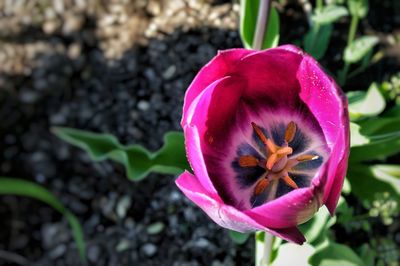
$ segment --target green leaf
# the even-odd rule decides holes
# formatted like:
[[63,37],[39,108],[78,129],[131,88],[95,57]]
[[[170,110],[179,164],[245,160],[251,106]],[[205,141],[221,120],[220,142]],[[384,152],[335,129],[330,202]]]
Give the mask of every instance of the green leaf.
[[400,117],[400,105],[397,105],[393,107],[383,114],[384,117]]
[[350,164],[347,175],[349,182],[351,183],[352,191],[361,201],[367,200],[371,202],[375,200],[375,194],[387,192],[392,197],[400,201],[400,192],[399,179],[395,176],[388,174],[388,169],[395,166],[385,166],[387,167],[381,165],[371,166],[360,164]]
[[67,210],[59,200],[49,191],[45,188],[35,183],[21,179],[4,177],[0,177],[0,195],[9,195],[24,196],[33,198],[41,201],[49,205],[59,212],[65,216],[69,223],[71,227],[73,236],[75,241],[81,258],[84,263],[86,262],[85,252],[85,243],[82,228],[77,217]]
[[350,124],[352,141],[349,161],[352,162],[384,159],[389,156],[393,155],[400,152],[400,117],[388,117],[386,118],[379,117],[375,118],[371,118],[356,122],[359,124]]
[[357,124],[352,122],[350,124],[350,132],[351,138],[350,146],[352,147],[357,146],[361,146],[369,143],[370,141],[367,137],[361,134],[360,131],[361,127]]
[[378,164],[376,165],[371,166],[371,169],[373,173],[376,178],[387,183],[391,184],[395,191],[400,195],[400,166],[398,165]]
[[329,24],[331,24],[335,22],[340,19],[340,18],[348,15],[348,12],[346,8],[342,6],[330,5],[328,5],[319,10],[311,17],[314,22],[314,23],[322,25]]
[[[253,42],[257,21],[259,5],[260,0],[241,0],[240,9],[240,33],[242,41],[245,47],[249,49],[253,48]],[[263,39],[262,49],[272,48],[277,46],[279,41],[279,16],[277,10],[271,5],[270,13],[266,29],[266,34]]]
[[382,136],[378,135],[371,137],[369,137],[371,141],[367,144],[360,146],[355,146],[351,147],[350,156],[349,160],[351,163],[356,162],[374,160],[382,160],[389,156],[396,154],[400,152],[400,132],[396,132],[395,134],[391,134],[383,135]]
[[368,0],[348,0],[348,5],[350,13],[352,16],[356,16],[360,18],[364,18],[367,15],[369,7],[368,4]]
[[332,32],[333,27],[330,24],[326,25],[321,25],[321,26],[316,24],[309,30],[304,39],[304,47],[306,52],[313,56],[317,60],[322,58],[325,54],[327,50],[330,40]]
[[328,228],[330,223],[327,222],[331,219],[332,219],[328,211],[325,207],[319,209],[319,211],[315,214],[313,218],[307,222],[303,224],[299,225],[301,232],[305,235],[307,242],[315,246],[319,243]]
[[381,113],[385,109],[386,103],[384,98],[375,83],[371,84],[371,85],[366,93],[361,91],[354,92],[350,92],[347,94],[349,101],[349,111],[351,120],[354,120],[365,117],[375,116]]
[[242,233],[230,230],[229,231],[229,235],[233,242],[239,245],[241,245],[245,243],[249,237],[250,235],[250,233]]
[[357,122],[360,127],[361,128],[360,133],[367,136],[378,135],[398,135],[400,132],[400,117],[377,117],[373,118],[365,119],[364,120]]
[[183,134],[180,132],[168,132],[164,137],[164,144],[157,152],[151,152],[139,145],[122,146],[114,136],[107,134],[94,133],[76,129],[58,127],[53,129],[54,134],[65,141],[86,151],[94,161],[99,161],[107,159],[111,159],[124,165],[129,178],[134,181],[139,181],[146,177],[149,173],[154,172],[165,174],[179,174],[185,169],[190,169],[186,159]]
[[347,195],[349,195],[351,192],[351,185],[347,178],[346,179],[345,177],[343,186],[342,190],[342,194]]
[[354,40],[350,45],[345,48],[344,57],[344,61],[348,63],[354,63],[358,62],[362,59],[373,49],[376,44],[378,44],[379,40],[376,36],[363,36]]
[[370,247],[370,245],[365,243],[360,248],[360,257],[364,262],[366,266],[374,266],[375,264],[375,259],[377,255],[375,250]]
[[336,243],[330,243],[325,247],[317,251],[310,257],[309,263],[313,266],[338,266],[336,265],[345,266],[363,266],[365,265],[355,252],[350,248],[344,245]]

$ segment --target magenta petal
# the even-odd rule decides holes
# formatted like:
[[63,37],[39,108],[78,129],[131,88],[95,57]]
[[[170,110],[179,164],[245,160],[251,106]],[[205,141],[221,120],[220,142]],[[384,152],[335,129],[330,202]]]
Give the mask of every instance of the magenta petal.
[[297,189],[288,194],[285,195],[276,200],[267,203],[255,208],[245,211],[245,213],[263,225],[268,227],[279,228],[291,227],[303,223],[311,218],[313,214],[317,211],[320,206],[321,195],[317,191],[315,187],[309,188]]
[[291,107],[296,110],[298,103],[298,99],[299,85],[296,76],[297,71],[302,59],[301,55],[285,49],[269,49],[247,55],[240,61],[234,69],[236,75],[243,77],[246,81],[245,97],[248,102],[261,103],[272,108],[278,106]]
[[[339,134],[344,128],[346,123],[345,118],[347,115],[346,109],[347,105],[347,101],[344,94],[340,90],[332,79],[327,76],[317,62],[309,56],[306,55],[299,68],[297,76],[300,82],[301,86],[300,98],[303,100],[318,121],[325,135],[326,141],[331,148],[335,143]],[[330,110],[336,110],[334,112]]]
[[285,44],[287,45],[282,45],[276,48],[276,49],[280,49],[292,52],[298,54],[304,55],[304,53],[301,49],[296,46],[289,44]]
[[347,169],[347,157],[344,157],[339,163],[336,170],[336,174],[338,177],[335,184],[333,184],[329,193],[326,193],[327,197],[324,201],[331,215],[333,216],[335,212],[341,193],[342,187],[343,187],[344,179]]
[[303,244],[306,240],[304,236],[298,228],[298,227],[293,226],[295,227],[291,227],[276,229],[272,229],[275,231],[274,235],[278,236],[288,241],[293,242],[297,244]]
[[[324,133],[327,143],[331,150],[331,154],[329,159],[325,168],[327,172],[321,176],[321,185],[324,189],[323,203],[327,203],[328,210],[333,214],[335,207],[340,196],[340,192],[343,185],[344,178],[347,168],[347,163],[349,148],[349,120],[347,110],[347,99],[332,79],[327,76],[315,60],[306,55],[299,69],[298,76],[301,86],[301,91],[300,96],[318,121]],[[335,112],[331,112],[327,110],[338,110]]]
[[187,197],[195,203],[204,211],[208,214],[208,216],[218,224],[226,228],[237,231],[242,232],[254,231],[263,229],[263,227],[259,225],[249,218],[234,208],[226,205],[223,202],[209,194],[201,185],[197,178],[186,171],[175,181],[177,185]]
[[[325,190],[323,202],[325,203],[331,215],[335,215],[334,214],[340,195],[346,173],[348,164],[348,160],[349,154],[348,149],[344,151],[342,150],[349,146],[349,127],[346,127],[344,132],[339,136],[334,149],[331,156],[331,159],[328,163],[329,167],[328,174],[336,178],[328,178],[328,179],[325,185]],[[331,160],[334,162],[332,164]]]
[[221,200],[214,186],[209,177],[201,149],[200,138],[199,133],[196,127],[188,125],[184,127],[185,137],[185,141],[188,159],[193,170],[195,174],[198,178],[201,184],[208,193],[213,194],[215,199]]
[[267,228],[261,225],[247,215],[228,205],[226,205],[221,201],[208,194],[206,190],[202,186],[196,177],[187,172],[182,173],[176,181],[177,185],[185,195],[203,210],[215,222],[221,226],[228,229],[240,232],[249,232],[262,230],[267,231],[284,239],[293,242],[301,244],[305,241],[304,237],[296,227],[292,227],[280,229],[273,229]]
[[206,65],[201,69],[189,87],[186,93],[185,98],[183,110],[182,125],[186,119],[186,114],[193,100],[206,88],[212,83],[217,80],[225,76],[229,75],[232,67],[239,62],[241,58],[256,51],[244,49],[237,48],[239,49],[232,49],[223,51],[219,51],[217,55]]
[[235,111],[242,94],[244,85],[242,79],[237,77],[226,76],[215,81],[202,91],[198,97],[193,101],[186,114],[186,120],[182,120],[183,127],[187,124],[197,126],[202,141],[206,144],[211,141],[210,138],[215,139],[219,137],[225,137],[233,121],[236,112]]

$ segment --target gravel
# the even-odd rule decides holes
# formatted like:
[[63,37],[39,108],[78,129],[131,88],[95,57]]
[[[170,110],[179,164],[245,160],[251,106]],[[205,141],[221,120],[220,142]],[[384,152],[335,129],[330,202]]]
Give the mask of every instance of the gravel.
[[[252,240],[245,246],[239,247],[232,243],[226,231],[214,224],[201,210],[186,199],[176,188],[173,176],[152,175],[137,184],[128,180],[121,166],[108,161],[93,164],[87,154],[57,139],[50,131],[53,126],[65,126],[113,134],[124,144],[139,143],[152,150],[161,147],[163,134],[170,130],[178,130],[184,93],[197,71],[220,49],[241,46],[237,31],[237,4],[190,1],[137,1],[133,4],[126,1],[114,1],[96,10],[91,1],[76,1],[75,6],[68,0],[48,3],[32,0],[29,9],[23,0],[1,2],[0,7],[8,16],[0,16],[0,27],[5,29],[0,36],[0,44],[5,48],[0,50],[0,117],[3,121],[0,125],[0,167],[2,175],[20,177],[40,183],[54,193],[82,222],[87,246],[87,258],[91,265],[203,265],[207,263],[252,263]],[[0,234],[0,248],[26,257],[32,265],[79,265],[79,256],[67,222],[55,211],[39,202],[23,198],[7,197],[0,204],[0,227],[5,228],[17,228],[10,231],[2,230]]]

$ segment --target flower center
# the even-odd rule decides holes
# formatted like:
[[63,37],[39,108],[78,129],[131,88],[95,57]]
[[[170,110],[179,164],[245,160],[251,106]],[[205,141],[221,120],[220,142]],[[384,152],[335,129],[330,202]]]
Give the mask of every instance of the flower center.
[[257,196],[264,192],[271,182],[272,181],[281,179],[284,183],[294,189],[298,189],[298,186],[294,180],[290,177],[290,173],[294,171],[293,167],[300,163],[317,159],[320,157],[318,156],[310,154],[305,154],[292,158],[287,157],[293,153],[293,149],[290,145],[294,138],[297,130],[297,125],[291,120],[286,127],[284,137],[284,143],[280,146],[276,145],[272,139],[267,138],[259,126],[253,122],[251,124],[253,129],[257,136],[262,142],[264,146],[266,156],[260,160],[252,155],[244,155],[240,157],[238,163],[241,168],[256,167],[261,167],[266,170],[257,182],[254,188],[253,194]]

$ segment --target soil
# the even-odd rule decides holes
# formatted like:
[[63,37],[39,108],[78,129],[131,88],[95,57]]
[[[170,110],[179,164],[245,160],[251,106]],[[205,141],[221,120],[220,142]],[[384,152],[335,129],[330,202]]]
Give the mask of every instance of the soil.
[[[185,0],[163,1],[148,0],[130,1],[64,1],[16,0],[0,2],[0,164],[0,176],[18,177],[40,183],[52,192],[79,218],[84,228],[89,265],[253,265],[254,242],[251,238],[242,246],[233,243],[225,230],[215,224],[176,188],[173,176],[153,174],[141,182],[135,183],[128,180],[121,166],[109,161],[93,163],[86,153],[63,142],[49,131],[56,125],[114,134],[123,144],[139,143],[152,150],[161,147],[163,134],[170,130],[180,130],[181,108],[185,91],[198,70],[216,54],[217,50],[242,46],[238,32],[238,4],[227,1],[199,1]],[[53,209],[32,199],[3,195],[0,202],[0,265],[80,265],[78,253],[66,220]],[[399,68],[399,51],[394,52],[389,39],[399,33],[399,14],[383,19],[378,15],[398,7],[390,1],[371,1],[370,24],[361,26],[362,30],[380,34],[391,54],[369,69],[365,75],[350,80],[345,89],[365,89],[368,82],[382,80]],[[282,1],[278,8],[282,19],[281,43],[293,43],[304,35],[308,27],[302,7],[295,1]],[[345,43],[348,19],[337,24],[338,29],[323,65],[331,68],[341,65],[338,55]]]

